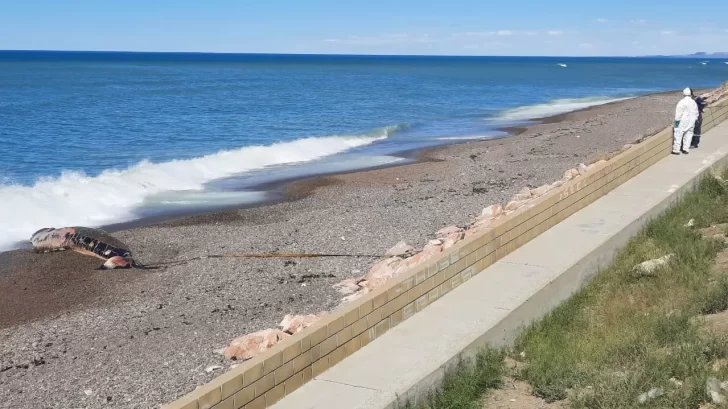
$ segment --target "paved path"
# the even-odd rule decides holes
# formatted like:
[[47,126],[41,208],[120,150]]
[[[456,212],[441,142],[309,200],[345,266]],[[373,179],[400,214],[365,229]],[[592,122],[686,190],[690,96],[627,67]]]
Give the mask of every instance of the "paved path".
[[417,397],[440,381],[445,367],[456,362],[458,354],[470,355],[487,343],[498,345],[511,342],[521,326],[542,316],[584,285],[589,278],[611,261],[614,254],[653,217],[659,214],[693,186],[712,165],[726,166],[728,159],[728,120],[705,134],[700,148],[687,155],[667,157],[489,267],[438,301],[392,329],[384,335],[272,406],[273,409],[390,409],[397,396]]

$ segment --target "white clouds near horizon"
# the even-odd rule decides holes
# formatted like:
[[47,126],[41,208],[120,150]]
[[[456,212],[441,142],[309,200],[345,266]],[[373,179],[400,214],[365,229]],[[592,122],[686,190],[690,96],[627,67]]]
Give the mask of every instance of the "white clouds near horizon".
[[272,2],[244,2],[229,0],[202,3],[186,0],[174,3],[131,0],[124,2],[98,2],[83,0],[73,8],[55,0],[34,0],[30,2],[6,2],[0,13],[0,49],[234,52],[351,54],[415,54],[442,55],[463,54],[463,50],[513,55],[616,55],[681,54],[699,51],[728,51],[728,28],[720,16],[728,15],[728,2],[698,2],[690,5],[688,14],[684,12],[684,4],[675,0],[612,0],[608,3],[582,2],[575,8],[575,0],[552,0],[548,2],[479,2],[471,0],[451,0],[447,2],[395,1],[370,0],[365,2],[317,0],[306,2],[283,0]]
[[[413,54],[469,54],[461,50],[480,51],[484,54],[493,53],[497,55],[604,55],[623,56],[653,54],[687,54],[699,51],[714,52],[728,51],[719,49],[721,43],[728,49],[728,39],[723,28],[706,26],[690,31],[679,31],[650,26],[630,26],[632,21],[614,22],[599,18],[606,21],[597,28],[585,29],[551,29],[539,30],[499,29],[478,31],[446,32],[427,34],[381,34],[374,36],[350,36],[326,41],[342,44],[362,46],[361,53],[385,44],[409,46]],[[674,51],[666,51],[661,48],[662,44],[669,44]]]

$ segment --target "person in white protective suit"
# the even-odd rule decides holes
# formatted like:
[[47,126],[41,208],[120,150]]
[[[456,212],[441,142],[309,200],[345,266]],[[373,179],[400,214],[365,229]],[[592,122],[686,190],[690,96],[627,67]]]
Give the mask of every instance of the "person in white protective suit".
[[693,135],[695,123],[699,115],[698,105],[692,97],[692,89],[686,88],[683,92],[684,97],[679,102],[676,107],[674,122],[674,132],[672,154],[679,155],[681,151],[685,154],[688,154]]

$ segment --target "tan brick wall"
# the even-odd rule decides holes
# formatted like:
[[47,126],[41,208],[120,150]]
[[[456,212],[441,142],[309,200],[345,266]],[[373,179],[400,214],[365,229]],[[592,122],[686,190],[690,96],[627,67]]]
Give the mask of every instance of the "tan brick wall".
[[[373,292],[329,315],[305,330],[283,341],[264,353],[240,365],[165,407],[179,409],[261,409],[271,405],[382,335],[392,328],[433,303],[495,262],[628,180],[670,153],[672,142],[672,128],[668,128],[614,157],[602,165],[550,192],[506,217],[489,230],[460,242],[434,259],[399,276]],[[728,106],[707,108],[704,116],[703,131],[707,131],[728,118]]]

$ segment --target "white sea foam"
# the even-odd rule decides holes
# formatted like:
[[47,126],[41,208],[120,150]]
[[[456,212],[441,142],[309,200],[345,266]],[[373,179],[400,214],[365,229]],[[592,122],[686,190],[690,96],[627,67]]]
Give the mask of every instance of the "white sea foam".
[[[274,165],[306,162],[342,152],[386,138],[400,127],[394,126],[380,129],[367,135],[319,137],[309,138],[263,146],[248,146],[196,158],[158,163],[145,161],[123,170],[106,170],[96,176],[90,176],[77,172],[65,172],[59,177],[38,179],[32,186],[0,184],[0,251],[11,249],[15,243],[28,240],[31,234],[40,228],[79,225],[93,227],[135,219],[134,210],[144,203],[147,198],[157,198],[165,192],[200,191],[205,183],[221,178]],[[199,203],[200,198],[193,194],[181,199]]]
[[558,99],[542,104],[524,106],[507,110],[500,113],[495,119],[502,121],[521,121],[551,116],[609,103],[630,99],[633,97],[621,98],[597,97],[587,97],[585,98]]

